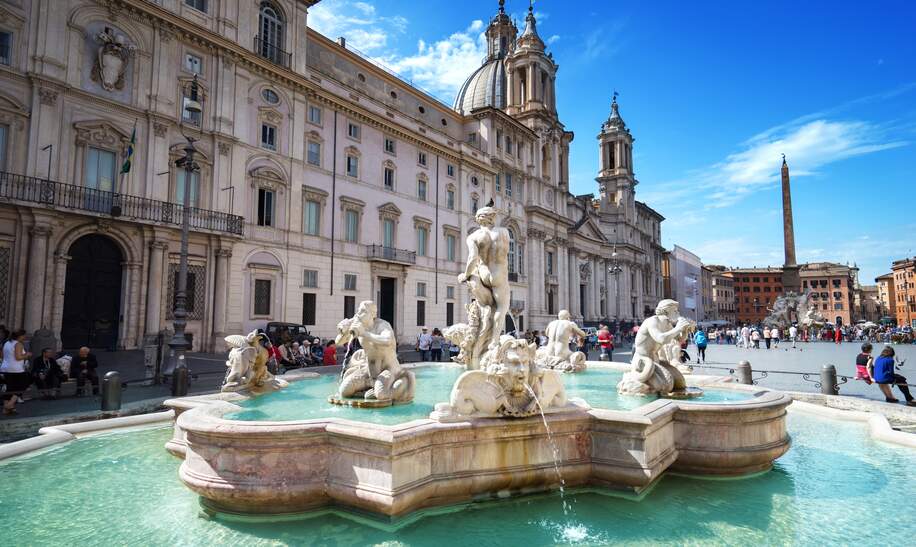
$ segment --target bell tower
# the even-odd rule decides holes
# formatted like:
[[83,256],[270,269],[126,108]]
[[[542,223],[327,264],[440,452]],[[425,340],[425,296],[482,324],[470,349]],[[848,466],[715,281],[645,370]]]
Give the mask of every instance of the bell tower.
[[628,219],[635,220],[635,186],[637,182],[634,176],[632,162],[632,145],[634,140],[620,114],[617,99],[616,90],[612,99],[610,116],[602,125],[600,133],[597,137],[599,145],[599,172],[596,178],[599,187],[601,210],[607,212],[617,211],[625,214]]
[[513,114],[533,112],[540,112],[556,119],[555,80],[558,67],[554,62],[551,54],[545,53],[545,45],[537,31],[537,22],[533,10],[533,6],[529,5],[528,13],[525,19],[525,28],[516,41],[514,50],[507,59],[506,67],[509,75],[508,114]]
[[485,33],[487,39],[488,49],[488,53],[487,60],[498,59],[503,59],[513,50],[517,32],[517,28],[510,18],[505,12],[504,6],[505,0],[500,0],[498,12],[491,21]]

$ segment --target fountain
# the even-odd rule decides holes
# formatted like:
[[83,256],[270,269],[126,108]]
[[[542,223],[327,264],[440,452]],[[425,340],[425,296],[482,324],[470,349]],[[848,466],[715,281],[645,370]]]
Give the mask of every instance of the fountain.
[[253,394],[260,394],[287,387],[288,383],[284,380],[273,376],[266,367],[270,357],[270,342],[267,336],[262,331],[256,330],[246,335],[232,335],[225,338],[226,343],[231,348],[226,362],[227,372],[220,390],[226,392],[248,391]]
[[[277,420],[265,411],[243,420],[244,400],[222,396],[189,397],[166,402],[178,414],[167,450],[184,460],[179,469],[180,481],[199,495],[206,512],[219,515],[296,513],[335,506],[393,518],[431,507],[557,489],[588,486],[643,493],[668,469],[699,475],[740,475],[768,469],[789,447],[784,410],[792,399],[779,392],[758,392],[720,403],[690,403],[667,399],[645,399],[621,408],[593,408],[583,399],[568,396],[564,378],[603,377],[601,392],[612,392],[617,373],[597,365],[585,371],[583,356],[566,348],[571,335],[582,333],[563,311],[549,327],[551,345],[541,349],[500,332],[508,307],[507,232],[496,226],[496,211],[490,204],[476,213],[480,228],[468,236],[469,259],[458,280],[468,284],[472,300],[468,307],[468,322],[446,330],[462,350],[456,365],[426,365],[427,369],[403,367],[397,362],[392,327],[377,317],[372,301],[362,302],[355,316],[338,324],[338,344],[357,339],[362,345],[342,374],[335,395],[320,397],[320,403],[358,405],[352,412],[311,413],[309,418]],[[625,374],[620,393],[673,396],[691,394],[679,372],[668,365],[668,353],[690,324],[677,316],[677,304],[667,300],[640,330],[632,371]],[[441,377],[455,372],[460,372],[446,397]],[[294,389],[255,399],[264,409],[271,398],[286,397]],[[316,399],[289,400],[295,407],[315,405]],[[434,398],[425,414],[409,410]],[[418,392],[415,371],[424,378]],[[403,419],[377,420],[389,414]],[[564,370],[584,370],[567,376]],[[427,393],[442,388],[441,396]]]

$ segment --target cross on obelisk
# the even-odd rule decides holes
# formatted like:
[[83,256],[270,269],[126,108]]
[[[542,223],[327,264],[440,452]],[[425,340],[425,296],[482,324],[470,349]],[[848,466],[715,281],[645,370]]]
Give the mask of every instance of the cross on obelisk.
[[784,294],[790,292],[800,293],[801,285],[799,267],[796,262],[796,258],[790,184],[789,170],[784,153],[781,171],[784,243],[785,258],[783,268],[782,281]]

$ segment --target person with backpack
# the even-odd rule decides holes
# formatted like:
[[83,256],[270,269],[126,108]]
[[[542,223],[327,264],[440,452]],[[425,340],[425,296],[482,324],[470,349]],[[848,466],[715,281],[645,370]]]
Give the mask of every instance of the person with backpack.
[[703,329],[698,329],[694,337],[694,343],[696,344],[698,352],[697,358],[697,362],[700,363],[702,358],[702,363],[705,363],[705,353],[708,343],[708,339],[706,334]]

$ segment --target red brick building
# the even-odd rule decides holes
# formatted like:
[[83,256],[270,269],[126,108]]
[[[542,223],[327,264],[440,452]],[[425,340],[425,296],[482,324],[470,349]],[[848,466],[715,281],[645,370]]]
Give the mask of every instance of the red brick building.
[[760,323],[769,313],[769,309],[775,301],[783,292],[781,267],[767,267],[763,268],[744,268],[732,269],[722,274],[734,280],[733,286],[735,302],[735,315],[737,324],[753,324]]
[[916,328],[916,257],[893,261],[892,268],[894,294],[896,301],[896,317],[898,326],[908,325]]

